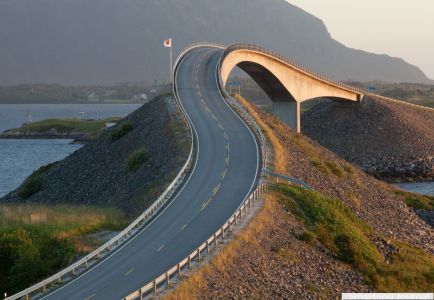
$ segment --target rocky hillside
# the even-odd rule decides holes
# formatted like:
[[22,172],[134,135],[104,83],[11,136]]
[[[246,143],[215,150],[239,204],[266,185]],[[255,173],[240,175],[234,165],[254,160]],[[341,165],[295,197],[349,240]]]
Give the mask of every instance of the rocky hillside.
[[181,284],[167,299],[182,299],[186,297],[205,299],[339,299],[341,292],[430,291],[434,282],[430,273],[434,265],[434,230],[415,213],[413,209],[405,204],[402,196],[392,187],[368,175],[310,139],[295,133],[280,121],[249,104],[251,114],[258,120],[274,149],[274,167],[277,171],[304,180],[316,191],[274,184],[266,195],[264,207],[253,221],[208,264]]
[[339,102],[326,102],[318,104],[302,115],[302,132],[324,146],[347,160],[356,164],[368,173],[380,178],[400,181],[415,180],[433,180],[434,176],[434,111],[430,111],[412,107],[407,105],[378,99],[368,98],[363,101],[361,105],[357,106],[351,103]]
[[23,83],[40,83],[85,84],[137,81],[168,78],[168,49],[163,49],[163,40],[172,36],[175,54],[189,43],[204,41],[228,44],[241,42],[258,44],[275,50],[286,56],[319,72],[329,74],[337,79],[350,79],[362,81],[379,80],[398,82],[430,82],[420,69],[398,58],[370,53],[349,48],[333,39],[322,21],[284,0],[182,0],[132,0],[128,1],[108,0],[19,0],[1,0],[0,5],[0,28],[8,28],[0,31],[0,85],[9,85]]
[[131,216],[136,215],[152,203],[176,175],[188,156],[190,141],[186,128],[180,120],[170,96],[161,96],[155,98],[122,120],[115,126],[105,131],[95,140],[75,152],[63,160],[41,168],[29,177],[19,188],[0,199],[1,202],[33,203],[49,203],[86,204],[99,206],[120,208]]

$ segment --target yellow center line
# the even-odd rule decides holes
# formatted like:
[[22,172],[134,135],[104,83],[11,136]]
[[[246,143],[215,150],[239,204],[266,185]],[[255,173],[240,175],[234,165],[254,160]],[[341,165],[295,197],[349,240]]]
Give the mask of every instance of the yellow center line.
[[215,196],[215,195],[218,191],[221,185],[220,182],[213,190],[213,196]]
[[133,268],[132,268],[124,274],[126,276],[135,270],[134,266]]
[[227,143],[227,147],[226,147],[228,152],[230,152],[230,145],[231,144]]
[[226,140],[228,140],[228,137],[226,131],[224,131],[223,135]]
[[186,224],[181,227],[181,231],[185,229],[187,226],[187,224]]
[[225,169],[222,173],[222,179],[224,179],[227,172],[227,168],[225,168]]
[[205,209],[207,205],[211,202],[212,198],[209,198],[207,201],[202,204],[201,211]]
[[161,251],[165,246],[165,244],[161,245],[157,250],[157,252]]
[[93,294],[83,300],[88,300],[96,296],[95,292],[94,294]]

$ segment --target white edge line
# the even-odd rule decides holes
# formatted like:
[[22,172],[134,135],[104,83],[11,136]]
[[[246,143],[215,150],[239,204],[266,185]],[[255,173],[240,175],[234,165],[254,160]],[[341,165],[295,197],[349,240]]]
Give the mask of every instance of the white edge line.
[[252,184],[250,189],[245,197],[241,203],[235,211],[236,212],[243,204],[252,192],[255,186],[256,180],[258,179],[259,165],[259,157],[260,157],[259,153],[257,140],[254,134],[250,128],[240,116],[233,109],[227,102],[220,88],[224,88],[225,87],[220,87],[218,75],[219,67],[221,63],[221,59],[223,55],[223,51],[220,55],[220,57],[216,66],[215,77],[218,90],[221,96],[223,101],[230,109],[235,115],[237,118],[241,120],[241,121],[251,134],[256,146],[257,159],[257,163],[255,176]]
[[[190,173],[189,178],[185,182],[182,188],[170,202],[165,205],[164,209],[158,212],[146,226],[141,229],[132,237],[127,241],[123,243],[121,247],[118,248],[107,256],[103,258],[103,260],[75,278],[71,281],[54,290],[41,298],[39,299],[44,299],[52,295],[70,285],[76,281],[90,272],[94,270],[99,266],[106,262],[108,259],[121,250],[140,235],[161,216],[171,205],[177,198],[187,185],[191,178],[193,174],[197,164],[199,153],[199,141],[196,129],[191,120],[188,114],[185,110],[183,106],[180,101],[180,104],[184,110],[189,120],[189,122],[193,129],[194,133],[196,137],[197,145],[196,157],[194,167]],[[179,63],[185,58],[193,52],[189,52],[183,57]],[[175,81],[176,79],[177,73],[175,73]],[[176,92],[178,94],[177,89]]]

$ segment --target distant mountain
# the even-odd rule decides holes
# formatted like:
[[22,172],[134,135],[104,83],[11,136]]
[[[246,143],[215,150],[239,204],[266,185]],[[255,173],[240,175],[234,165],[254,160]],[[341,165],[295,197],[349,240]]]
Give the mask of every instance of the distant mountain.
[[100,84],[166,78],[168,71],[168,50],[162,46],[164,38],[173,37],[175,53],[191,42],[206,41],[228,44],[242,42],[258,44],[277,51],[311,68],[340,80],[349,79],[361,81],[375,80],[426,83],[431,82],[420,69],[407,63],[402,59],[373,54],[349,48],[332,39],[322,21],[283,0],[82,0],[0,0],[0,85],[37,82],[69,84]]

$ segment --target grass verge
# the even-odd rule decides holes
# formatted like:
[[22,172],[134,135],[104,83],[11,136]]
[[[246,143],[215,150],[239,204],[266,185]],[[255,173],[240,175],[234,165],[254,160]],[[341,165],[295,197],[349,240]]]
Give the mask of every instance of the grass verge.
[[400,196],[404,198],[405,203],[409,206],[413,208],[418,209],[433,210],[434,208],[434,196],[430,196],[417,194],[400,190],[394,190],[395,194]]
[[13,204],[1,204],[0,212],[0,292],[10,295],[31,285],[71,263],[78,256],[88,252],[97,247],[101,242],[94,238],[90,238],[88,234],[104,230],[120,230],[126,225],[128,220],[123,213],[114,209],[99,208],[87,206],[47,205],[27,204],[23,205]]
[[356,217],[354,213],[339,200],[324,195],[318,192],[284,185],[279,185],[273,189],[279,194],[279,202],[299,218],[299,219],[335,257],[344,262],[349,264],[356,270],[363,274],[366,282],[372,286],[378,291],[385,292],[408,292],[412,291],[429,292],[434,284],[434,257],[428,253],[404,243],[396,241],[391,242],[392,247],[396,250],[386,261],[370,238],[377,235],[370,227]]

